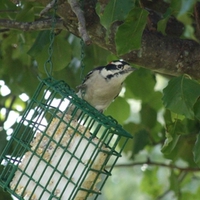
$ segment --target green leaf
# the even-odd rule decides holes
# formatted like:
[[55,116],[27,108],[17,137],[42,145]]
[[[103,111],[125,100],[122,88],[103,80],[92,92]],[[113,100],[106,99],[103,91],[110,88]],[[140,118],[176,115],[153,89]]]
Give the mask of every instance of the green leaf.
[[125,99],[121,97],[117,97],[117,98],[108,108],[105,112],[106,115],[110,115],[114,117],[119,123],[123,124],[125,120],[129,117],[130,113],[130,107],[126,100],[127,99]]
[[40,71],[44,71],[44,65],[47,61],[50,57],[51,58],[53,65],[53,71],[57,71],[62,69],[67,66],[71,59],[71,48],[66,38],[64,33],[62,33],[55,37],[52,48],[52,55],[49,55],[50,39],[49,41],[50,32],[48,31],[44,31],[40,33],[39,34],[35,42],[31,48],[28,52],[29,55],[33,56],[36,60],[38,64]]
[[157,112],[147,104],[142,104],[142,108],[140,112],[141,116],[141,123],[146,127],[150,129],[151,129],[156,125],[157,119]]
[[[1,52],[3,57],[2,61],[7,63],[3,63],[8,67],[8,65],[15,66],[16,59],[22,61],[22,64],[28,66],[30,66],[32,63],[31,57],[26,53],[31,46],[34,40],[36,34],[35,33],[35,32],[28,33],[26,32],[21,32],[16,30],[12,30],[11,32],[10,30],[5,40],[2,40],[1,46],[2,47],[0,48],[5,49]],[[9,56],[7,55],[7,51],[9,51]]]
[[195,134],[191,134],[189,135],[180,135],[179,139],[173,150],[169,153],[168,154],[164,154],[166,158],[171,159],[173,162],[177,162],[175,161],[182,159],[187,162],[189,166],[194,167],[196,167],[197,164],[194,161],[194,157],[193,153],[194,145],[196,140],[196,136]]
[[16,16],[16,12],[17,14],[20,10],[20,7],[17,7],[12,1],[2,0],[1,0],[0,5],[0,11],[1,9],[0,15],[0,19],[9,18],[7,19],[12,19],[14,20]]
[[24,2],[26,3],[22,6],[22,10],[17,14],[16,19],[18,21],[29,22],[33,22],[34,20],[34,10],[35,12],[34,7],[30,2]]
[[166,154],[170,154],[177,144],[179,140],[180,135],[176,134],[176,132],[171,132],[173,133],[166,132],[166,139],[164,144],[161,150],[162,152],[162,153]]
[[142,191],[146,193],[152,197],[153,198],[146,198],[149,199],[156,199],[156,197],[159,197],[162,191],[162,187],[160,187],[160,185],[158,177],[158,171],[156,167],[148,169],[143,172],[143,178],[140,186]]
[[151,130],[149,134],[150,134],[150,136],[152,143],[163,143],[163,141],[165,138],[165,130],[162,124],[157,121],[153,128]]
[[178,0],[173,0],[171,4],[171,8],[173,9],[177,19],[178,20],[183,23],[185,27],[184,34],[185,37],[188,38],[198,41],[197,40],[195,36],[195,31],[193,27],[193,23],[192,16],[193,8],[196,2],[196,0],[184,0],[176,1]]
[[177,198],[180,193],[180,186],[178,177],[172,169],[171,172],[169,179],[170,181],[170,188],[173,192],[174,190],[175,196],[176,194]]
[[167,24],[168,21],[171,16],[172,12],[171,14],[171,8],[168,8],[164,15],[163,14],[163,19],[160,20],[157,24],[157,31],[159,31],[164,35],[166,35],[165,31]]
[[[87,68],[85,68],[85,72],[88,71],[92,70],[95,67],[103,65],[101,66],[103,66],[109,63],[113,60],[116,60],[116,58],[112,59],[112,58],[107,61],[106,62],[107,57],[111,55],[112,54],[108,51],[94,44],[89,46],[85,49],[85,53],[84,62],[85,66],[87,66]],[[80,50],[80,45],[79,48]],[[101,58],[103,57],[104,59]],[[79,55],[80,57],[80,54]]]
[[155,92],[154,89],[156,82],[154,74],[149,70],[143,68],[139,68],[141,69],[136,70],[132,75],[127,78],[126,83],[129,87],[131,89],[132,93],[134,96],[134,98],[142,100],[143,102],[147,102],[151,99],[152,99]]
[[167,23],[170,17],[171,16],[168,17],[161,20],[157,23],[157,31],[161,32],[164,36],[165,35],[167,34],[165,32]]
[[134,136],[133,141],[133,147],[132,154],[133,156],[138,153],[139,153],[139,151],[143,150],[146,145],[149,144],[149,134],[146,130],[142,129],[144,130],[140,130],[133,135]]
[[97,5],[96,10],[98,15],[99,15],[101,23],[106,29],[109,29],[110,25],[115,21],[120,21],[124,20],[127,15],[129,12],[134,6],[134,1],[132,0],[125,0],[127,1],[121,0],[110,0],[103,11],[102,13],[102,11],[100,3],[98,4]]
[[154,109],[157,111],[163,107],[162,100],[161,101],[162,97],[162,93],[158,91],[157,91],[153,92],[153,93],[150,99],[149,100],[148,104]]
[[119,55],[122,55],[132,50],[139,49],[141,45],[141,40],[143,31],[146,25],[148,13],[149,12],[141,8],[135,8],[130,11],[130,12],[124,23],[121,26],[120,25],[116,34],[115,40],[116,44],[117,52]]
[[200,134],[198,134],[197,137],[194,147],[193,152],[194,157],[194,161],[199,165],[200,165]]
[[194,110],[195,116],[199,121],[200,119],[200,99],[198,99],[194,106]]
[[193,107],[197,99],[200,95],[200,87],[199,83],[195,81],[190,79],[183,75],[179,77],[173,78],[169,81],[168,85],[163,91],[164,94],[162,99],[165,106],[167,108],[175,113],[183,115],[188,118],[193,119],[194,117]]
[[172,114],[168,111],[167,111],[164,116],[166,125],[166,139],[161,151],[166,155],[171,153],[177,144],[181,135],[185,133],[185,126],[183,125],[183,121],[177,118],[175,119],[171,116]]
[[49,42],[50,44],[50,38],[49,40],[50,32],[48,29],[47,31],[43,31],[39,32],[39,33],[34,43],[28,52],[29,55],[33,57],[34,57],[41,53],[45,45],[46,46]]
[[[141,130],[141,126],[137,124],[131,123],[127,123],[129,124],[125,124],[123,127],[124,129],[130,133],[133,137],[133,139],[129,139],[127,143],[124,148],[123,152],[127,153],[130,157],[130,152],[133,153],[135,152],[133,152],[133,148],[135,143],[135,139],[134,137],[136,132],[140,131]],[[123,147],[125,138],[121,139],[119,143],[119,147],[123,148],[121,147]],[[132,157],[134,157],[134,154],[133,155],[132,153]]]
[[[192,7],[193,9],[195,2],[196,4],[196,0],[180,0],[182,1],[178,1],[180,2],[180,6],[178,15],[178,19],[182,17],[184,17],[182,18],[186,17],[186,15],[189,15],[192,11]],[[186,21],[185,23],[191,23],[191,20],[187,21],[189,22]]]
[[185,36],[187,38],[192,39],[198,42],[199,42],[195,35],[195,30],[192,25],[185,25],[184,37]]
[[187,162],[193,167],[194,163],[192,152],[196,138],[195,134],[196,130],[194,128],[193,120],[188,120],[190,119],[185,118],[182,120],[178,119],[178,115],[176,119],[170,112],[171,111],[167,111],[164,116],[166,124],[166,140],[161,150],[165,157],[175,162],[175,161],[180,159],[181,158],[185,160]]
[[200,180],[194,176],[194,173],[189,173],[191,174],[187,174],[187,177],[185,177],[181,184],[182,188],[180,189],[184,192],[180,193],[182,194],[181,200],[189,200],[187,199],[193,200],[197,200],[199,198],[200,194],[200,189],[199,184],[200,186]]

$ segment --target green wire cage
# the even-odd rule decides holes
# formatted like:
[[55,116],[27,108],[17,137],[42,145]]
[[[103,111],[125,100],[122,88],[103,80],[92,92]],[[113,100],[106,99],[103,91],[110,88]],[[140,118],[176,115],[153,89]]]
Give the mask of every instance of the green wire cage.
[[52,78],[47,78],[40,83],[33,97],[30,101],[24,113],[21,117],[15,130],[12,136],[0,157],[0,161],[3,168],[0,174],[0,184],[2,188],[21,200],[57,200],[74,200],[97,199],[107,179],[111,174],[111,172],[124,147],[131,135],[124,130],[113,118],[104,116],[85,101],[78,98],[76,94],[69,87],[64,81],[58,81]]

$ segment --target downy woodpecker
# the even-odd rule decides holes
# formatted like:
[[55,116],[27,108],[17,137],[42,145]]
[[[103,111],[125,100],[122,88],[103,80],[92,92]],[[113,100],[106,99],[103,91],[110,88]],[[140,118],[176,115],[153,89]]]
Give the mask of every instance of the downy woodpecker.
[[87,74],[81,85],[77,86],[79,90],[77,94],[79,97],[85,100],[102,113],[119,94],[122,88],[123,84],[123,83],[127,76],[131,74],[135,69],[131,67],[128,63],[122,60],[111,61],[108,65],[104,66],[101,66],[94,69]]

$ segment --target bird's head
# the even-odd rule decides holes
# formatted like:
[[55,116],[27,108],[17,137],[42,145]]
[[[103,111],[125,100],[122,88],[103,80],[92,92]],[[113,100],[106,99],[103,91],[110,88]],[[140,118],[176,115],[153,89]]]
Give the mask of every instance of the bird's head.
[[135,69],[136,68],[131,67],[130,64],[122,60],[116,60],[111,62],[103,68],[102,67],[101,74],[107,81],[113,80],[112,79],[116,81],[118,80],[121,83],[125,80],[127,76],[131,74]]

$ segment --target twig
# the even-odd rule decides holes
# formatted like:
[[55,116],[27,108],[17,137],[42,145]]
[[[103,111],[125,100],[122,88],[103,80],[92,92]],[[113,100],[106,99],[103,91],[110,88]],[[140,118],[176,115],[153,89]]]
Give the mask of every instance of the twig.
[[[52,19],[45,19],[37,21],[31,22],[20,22],[4,19],[0,19],[0,27],[6,28],[19,30],[26,31],[33,31],[38,30],[38,31],[51,29],[52,27]],[[65,29],[65,27],[63,25],[63,20],[59,18],[56,20],[55,29]]]
[[[177,169],[181,171],[191,171],[195,172],[196,171],[200,171],[200,168],[185,167],[184,169],[184,167],[180,167],[172,164],[167,164],[163,163],[155,162],[149,160],[145,162],[130,163],[128,164],[118,164],[114,166],[117,167],[132,167],[140,165],[153,165],[162,167],[166,167],[172,169]],[[108,166],[107,166],[108,168],[110,167]]]
[[78,19],[79,25],[78,29],[81,37],[85,43],[86,44],[88,45],[91,44],[91,40],[87,32],[86,27],[85,19],[84,14],[77,0],[68,0],[68,2],[70,5],[73,11],[77,17]]
[[47,5],[40,13],[40,16],[44,15],[46,13],[55,6],[55,4],[57,0],[53,0],[48,4]]

